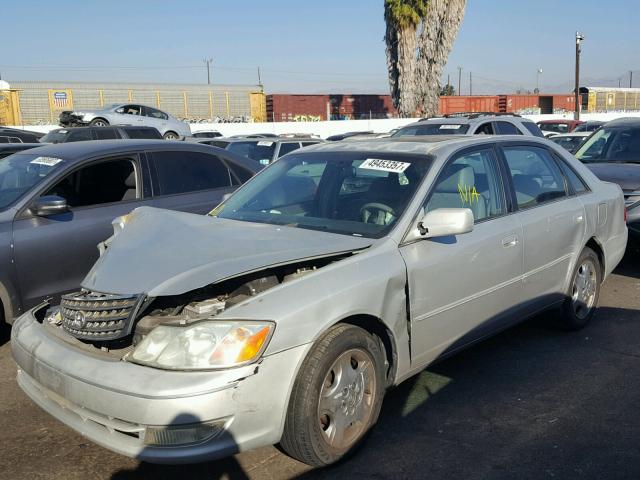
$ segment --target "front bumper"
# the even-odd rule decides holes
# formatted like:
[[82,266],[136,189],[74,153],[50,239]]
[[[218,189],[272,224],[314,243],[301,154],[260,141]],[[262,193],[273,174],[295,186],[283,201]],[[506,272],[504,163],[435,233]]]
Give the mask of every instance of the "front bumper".
[[87,125],[91,122],[84,121],[83,117],[77,116],[79,115],[74,115],[70,112],[64,111],[59,116],[59,125],[64,127],[83,126]]
[[[188,463],[218,459],[245,450],[277,443],[281,438],[289,396],[298,367],[310,346],[304,345],[263,358],[258,364],[220,371],[198,372],[165,371],[91,355],[76,348],[47,331],[50,327],[38,323],[30,311],[14,322],[11,343],[13,355],[19,367],[17,379],[21,387],[32,400],[50,414],[99,445],[124,455],[155,463]],[[173,446],[145,445],[145,437],[150,429],[205,423],[219,424],[223,429],[219,434],[196,443]]]

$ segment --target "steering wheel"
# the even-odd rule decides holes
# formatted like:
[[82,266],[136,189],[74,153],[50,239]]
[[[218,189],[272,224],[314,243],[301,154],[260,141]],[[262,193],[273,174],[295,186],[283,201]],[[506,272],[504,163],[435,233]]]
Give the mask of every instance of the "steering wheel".
[[396,213],[392,207],[381,203],[371,202],[373,203],[368,203],[362,206],[360,210],[360,215],[364,223],[372,223],[380,225],[387,225],[386,217],[385,213],[397,218]]

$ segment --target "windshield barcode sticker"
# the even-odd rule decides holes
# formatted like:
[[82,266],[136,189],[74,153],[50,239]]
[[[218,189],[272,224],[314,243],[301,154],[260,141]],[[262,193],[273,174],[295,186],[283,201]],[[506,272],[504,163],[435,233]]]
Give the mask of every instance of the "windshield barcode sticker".
[[257,144],[259,146],[272,146],[273,144],[273,142],[271,141],[258,141]]
[[359,168],[365,169],[382,171],[400,173],[404,172],[411,164],[411,163],[388,160],[378,159],[367,159],[361,164],[360,164]]
[[31,160],[30,164],[36,164],[50,166],[54,166],[63,161],[61,159],[53,157],[36,157],[35,159]]
[[456,130],[460,128],[461,128],[462,125],[456,124],[444,124],[439,127],[440,130]]

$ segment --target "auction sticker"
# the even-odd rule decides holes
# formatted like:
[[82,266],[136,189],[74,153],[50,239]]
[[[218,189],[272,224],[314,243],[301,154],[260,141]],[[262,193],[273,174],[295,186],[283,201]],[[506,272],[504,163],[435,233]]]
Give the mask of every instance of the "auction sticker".
[[53,157],[48,157],[40,156],[42,157],[37,157],[29,162],[32,164],[36,164],[50,166],[54,166],[63,161],[61,159]]
[[456,124],[444,124],[439,127],[440,130],[455,130],[460,129],[462,125]]
[[411,163],[390,160],[376,159],[367,159],[357,168],[365,169],[382,171],[400,173],[404,172],[411,164]]
[[272,146],[273,144],[273,142],[271,141],[258,141],[257,144],[259,146]]

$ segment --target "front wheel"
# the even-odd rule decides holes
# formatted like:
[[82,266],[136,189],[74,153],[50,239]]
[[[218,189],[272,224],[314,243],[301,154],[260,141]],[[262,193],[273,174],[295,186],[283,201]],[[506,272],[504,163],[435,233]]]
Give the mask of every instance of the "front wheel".
[[167,131],[163,136],[164,139],[167,140],[175,140],[179,139],[179,138],[178,134],[172,131]]
[[98,127],[102,127],[109,126],[109,122],[107,120],[100,118],[96,118],[90,122],[90,126]]
[[577,330],[583,328],[591,319],[595,312],[598,301],[602,279],[602,268],[598,256],[592,249],[585,247],[577,261],[571,280],[567,297],[559,313],[559,323],[562,328],[569,330]]
[[331,328],[314,345],[300,369],[291,394],[283,435],[280,445],[291,456],[311,466],[325,466],[335,462],[354,449],[376,422],[380,411],[385,389],[385,356],[380,340],[359,327],[346,324],[340,324]]

